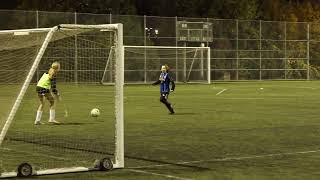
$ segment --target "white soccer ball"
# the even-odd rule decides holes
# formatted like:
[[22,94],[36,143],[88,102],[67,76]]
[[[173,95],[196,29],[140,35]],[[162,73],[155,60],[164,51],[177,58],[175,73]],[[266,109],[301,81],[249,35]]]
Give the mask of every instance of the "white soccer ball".
[[96,117],[100,116],[100,110],[96,108],[93,108],[90,113],[92,117]]

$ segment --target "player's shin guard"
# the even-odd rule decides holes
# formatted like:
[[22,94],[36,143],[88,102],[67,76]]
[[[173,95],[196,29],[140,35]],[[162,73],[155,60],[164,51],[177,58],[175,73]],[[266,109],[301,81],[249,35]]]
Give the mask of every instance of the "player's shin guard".
[[49,122],[51,122],[55,121],[55,109],[50,109],[50,115]]

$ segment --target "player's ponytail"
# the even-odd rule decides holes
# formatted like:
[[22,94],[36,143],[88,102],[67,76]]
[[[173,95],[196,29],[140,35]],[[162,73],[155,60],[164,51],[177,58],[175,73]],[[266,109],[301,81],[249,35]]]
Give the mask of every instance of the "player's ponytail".
[[169,72],[169,68],[170,69],[168,65],[167,64],[163,65],[165,66],[167,72]]
[[51,66],[51,68],[55,70],[59,70],[60,68],[60,63],[56,61],[57,62],[53,62]]

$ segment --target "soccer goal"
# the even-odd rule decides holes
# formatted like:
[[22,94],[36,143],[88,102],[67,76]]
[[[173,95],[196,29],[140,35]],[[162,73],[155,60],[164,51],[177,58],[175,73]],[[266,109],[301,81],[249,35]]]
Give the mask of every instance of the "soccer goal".
[[[124,61],[122,24],[86,25],[63,24],[50,28],[0,31],[0,118],[0,178],[73,172],[78,172],[94,170],[107,170],[124,167],[123,108]],[[57,125],[48,123],[49,102],[45,99],[45,104],[42,116],[41,125],[35,125],[34,122],[39,104],[39,99],[36,89],[36,83],[43,74],[47,72],[51,65],[55,60],[61,64],[61,69],[57,75],[57,88],[61,98],[56,97],[55,105],[56,119],[62,123]],[[104,72],[106,63],[112,69],[114,86],[101,86],[100,82]],[[90,110],[97,107],[100,111],[100,116],[91,117]],[[113,59],[112,65],[107,63],[108,59]]]
[[[160,46],[124,46],[124,58],[125,56],[124,71],[125,77],[124,82],[129,84],[132,83],[149,83],[158,79],[158,77],[161,65],[168,64],[173,77],[177,82],[192,83],[211,83],[210,70],[210,47],[182,47]],[[103,75],[101,79],[102,84],[107,84],[112,83],[112,79],[113,73],[112,74],[113,60],[108,57]],[[112,48],[109,54],[112,54]]]

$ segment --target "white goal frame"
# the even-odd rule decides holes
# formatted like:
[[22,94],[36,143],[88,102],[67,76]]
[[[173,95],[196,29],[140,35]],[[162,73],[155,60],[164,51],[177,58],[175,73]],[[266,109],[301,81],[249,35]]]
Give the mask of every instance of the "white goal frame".
[[[148,70],[146,66],[148,59],[147,55],[146,54],[146,49],[157,49],[186,50],[195,49],[195,54],[193,55],[191,63],[189,68],[187,67],[186,62],[186,57],[185,55],[183,59],[178,59],[178,57],[176,57],[176,61],[181,60],[179,61],[183,62],[183,67],[178,67],[184,71],[182,71],[183,75],[183,79],[176,79],[176,82],[190,83],[189,80],[193,67],[195,61],[200,55],[200,63],[201,68],[200,72],[202,76],[206,77],[207,81],[203,81],[208,83],[206,84],[211,84],[211,60],[210,47],[205,47],[201,46],[197,47],[169,46],[138,46],[124,45],[124,56],[126,56],[125,54],[127,48],[138,48],[145,49],[144,56],[144,81],[138,82],[138,83],[145,84],[149,83],[150,82],[146,81],[147,77],[147,72]],[[112,58],[113,48],[111,48],[108,59],[105,66],[102,78],[101,79],[101,84],[109,85],[111,83],[105,82],[104,81],[104,80],[107,75],[107,73],[108,67],[112,67],[111,61],[113,61],[109,58]],[[124,79],[125,84],[138,84],[136,83],[128,82]],[[126,63],[126,57],[124,57],[124,63]],[[205,75],[204,71],[205,67],[207,71]],[[207,53],[205,55],[203,52],[204,49]],[[204,60],[206,60],[206,63],[204,63]],[[178,75],[178,72],[176,72],[176,75]],[[126,72],[126,69],[123,70]]]
[[[44,41],[41,46],[29,72],[25,80],[13,105],[2,129],[0,135],[0,148],[12,123],[16,113],[29,86],[42,58],[49,43],[52,38],[54,33],[60,28],[77,29],[99,29],[102,31],[114,31],[115,33],[116,58],[115,65],[116,78],[115,79],[115,116],[116,120],[115,127],[115,148],[114,157],[113,168],[124,168],[124,123],[123,125],[124,117],[123,95],[124,75],[124,60],[123,37],[123,25],[119,23],[120,24],[111,24],[91,25],[69,24],[63,24],[49,28],[30,29],[12,30],[0,31],[0,35],[1,34],[19,33],[16,35],[26,35],[30,32],[48,32]],[[34,175],[56,174],[60,173],[77,172],[89,171],[93,168],[83,167],[73,167],[69,168],[49,169],[44,170],[40,170],[32,173]],[[4,178],[13,177],[17,176],[17,172],[7,172],[1,173],[0,171],[0,178]]]

